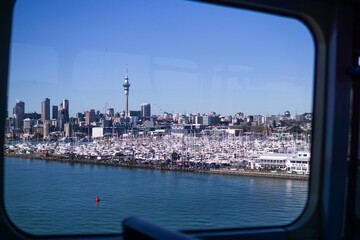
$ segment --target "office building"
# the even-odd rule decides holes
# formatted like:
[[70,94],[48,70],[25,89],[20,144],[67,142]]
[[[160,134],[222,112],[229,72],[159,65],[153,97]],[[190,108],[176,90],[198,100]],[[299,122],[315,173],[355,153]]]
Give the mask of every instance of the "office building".
[[145,119],[146,119],[150,118],[151,114],[151,108],[150,103],[145,103],[141,105],[141,117]]
[[50,120],[50,99],[46,98],[41,102],[41,120],[43,123],[44,124],[46,120]]
[[81,121],[84,121],[84,114],[82,113],[76,113],[76,118],[79,124]]
[[93,109],[91,109],[85,113],[85,124],[88,125],[89,125],[96,120],[95,114],[95,110]]
[[58,119],[58,106],[54,105],[52,107],[52,119]]
[[15,105],[13,109],[14,125],[14,129],[18,130],[22,130],[23,126],[23,122],[25,113],[25,103],[23,101],[17,100]]
[[65,122],[66,122],[65,111],[66,110],[60,109],[58,112],[58,119],[57,119],[59,123],[58,124],[59,130],[63,130]]
[[210,114],[206,115],[204,115],[203,118],[203,124],[208,125],[217,125],[220,121],[220,119],[218,115]]
[[59,125],[59,129],[62,130],[64,129],[64,124],[68,122],[69,120],[69,100],[63,99],[59,106],[58,117]]
[[60,109],[60,111],[62,111],[66,122],[68,122],[69,118],[69,100],[65,99],[63,99],[63,100],[59,107]]
[[203,117],[198,115],[196,116],[195,117],[195,124],[203,124]]

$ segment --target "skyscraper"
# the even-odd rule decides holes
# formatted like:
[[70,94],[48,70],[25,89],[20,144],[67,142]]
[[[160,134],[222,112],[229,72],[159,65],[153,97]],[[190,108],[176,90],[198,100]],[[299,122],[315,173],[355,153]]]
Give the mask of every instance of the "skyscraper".
[[50,120],[50,99],[46,98],[41,102],[41,120],[44,125],[45,123],[46,120]]
[[125,95],[125,117],[128,117],[129,116],[128,105],[128,98],[130,83],[128,81],[128,69],[126,64],[126,70],[125,83],[123,84]]
[[90,125],[91,123],[95,121],[96,117],[95,119],[95,110],[93,109],[91,109],[85,113],[85,123],[86,125]]
[[25,103],[23,101],[17,100],[17,101],[13,109],[14,121],[14,128],[19,130],[23,128],[23,123],[25,112]]
[[68,122],[69,120],[69,100],[65,99],[63,99],[62,104],[62,108],[64,111],[65,121]]
[[52,107],[52,119],[58,119],[58,106],[54,105]]
[[61,102],[59,106],[58,117],[59,125],[59,129],[62,130],[64,129],[64,124],[69,121],[69,100],[65,99],[63,99],[62,104]]
[[145,118],[150,118],[151,114],[151,108],[150,103],[145,103],[141,105],[141,117],[147,119]]

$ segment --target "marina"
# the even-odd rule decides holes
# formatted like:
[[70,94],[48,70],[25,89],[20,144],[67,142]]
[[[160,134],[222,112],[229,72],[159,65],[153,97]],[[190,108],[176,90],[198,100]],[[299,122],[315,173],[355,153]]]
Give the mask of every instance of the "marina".
[[81,163],[115,165],[127,167],[142,167],[166,170],[207,171],[205,172],[244,175],[251,174],[255,175],[267,173],[266,176],[287,178],[295,175],[295,179],[307,179],[310,171],[310,156],[308,143],[303,140],[289,140],[269,138],[256,138],[249,136],[208,136],[202,137],[192,136],[174,137],[169,134],[159,138],[136,138],[95,140],[91,142],[78,141],[70,142],[61,141],[51,142],[9,142],[5,144],[5,155],[38,159],[68,161]]

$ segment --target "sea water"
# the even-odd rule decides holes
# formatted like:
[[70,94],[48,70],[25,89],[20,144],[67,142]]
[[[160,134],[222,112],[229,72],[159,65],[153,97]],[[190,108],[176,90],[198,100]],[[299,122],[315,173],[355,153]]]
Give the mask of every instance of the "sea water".
[[[143,169],[136,169],[111,166],[95,165],[5,157],[5,208],[10,219],[17,227],[28,233],[38,235],[113,233],[122,233],[121,221],[128,216],[136,216],[173,230],[184,230],[283,225],[294,221],[301,213],[306,203],[308,186],[308,181],[225,175]],[[95,201],[96,196],[100,197],[100,203]]]

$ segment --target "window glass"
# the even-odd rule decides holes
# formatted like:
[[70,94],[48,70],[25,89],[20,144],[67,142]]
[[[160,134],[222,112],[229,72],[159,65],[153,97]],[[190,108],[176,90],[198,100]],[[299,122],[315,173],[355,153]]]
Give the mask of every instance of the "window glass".
[[20,229],[34,235],[65,234],[121,233],[120,223],[126,216],[135,215],[171,229],[201,229],[283,225],[295,220],[301,213],[306,203],[310,165],[310,149],[315,48],[312,34],[299,20],[255,12],[188,1],[166,0],[97,1],[93,0],[64,1],[46,0],[18,0],[15,5],[12,30],[7,114],[5,132],[5,208],[9,217]]

